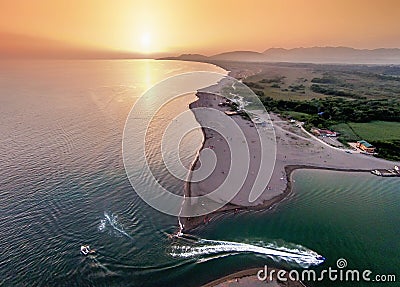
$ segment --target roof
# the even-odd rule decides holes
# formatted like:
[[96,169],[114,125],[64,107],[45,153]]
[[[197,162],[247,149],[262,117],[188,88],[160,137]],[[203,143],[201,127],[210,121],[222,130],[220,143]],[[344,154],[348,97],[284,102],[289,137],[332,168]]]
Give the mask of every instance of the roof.
[[372,145],[366,141],[365,140],[361,140],[357,142],[361,144],[362,144],[366,147],[368,148],[372,148],[374,146]]
[[329,134],[335,134],[335,132],[328,130],[324,129],[320,129],[319,132]]

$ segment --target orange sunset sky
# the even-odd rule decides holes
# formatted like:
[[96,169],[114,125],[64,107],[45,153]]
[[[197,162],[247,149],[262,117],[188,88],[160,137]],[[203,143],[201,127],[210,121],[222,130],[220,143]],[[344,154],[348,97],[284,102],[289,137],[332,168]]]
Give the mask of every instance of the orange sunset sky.
[[217,1],[177,1],[161,1],[85,0],[81,1],[65,0],[0,0],[0,50],[4,55],[16,53],[44,52],[63,53],[72,50],[76,52],[98,50],[148,54],[146,55],[161,54],[199,53],[208,55],[233,50],[245,50],[262,51],[271,47],[281,47],[285,48],[319,46],[347,46],[357,48],[400,47],[400,1],[392,0],[346,0],[311,0]]

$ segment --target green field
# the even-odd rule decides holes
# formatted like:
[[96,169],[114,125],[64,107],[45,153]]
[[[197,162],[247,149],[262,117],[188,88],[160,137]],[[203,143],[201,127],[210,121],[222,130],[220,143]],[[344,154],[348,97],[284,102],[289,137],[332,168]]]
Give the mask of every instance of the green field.
[[347,99],[390,99],[397,98],[400,92],[400,69],[380,66],[352,65],[345,66],[337,65],[326,65],[298,64],[283,63],[279,64],[266,63],[262,65],[248,63],[247,69],[252,67],[256,73],[248,77],[243,81],[251,88],[256,91],[262,91],[265,95],[277,100],[284,100],[305,101],[313,99],[322,99],[327,97],[331,97]]
[[285,111],[280,114],[289,118],[292,118],[299,121],[306,121],[309,117],[310,119],[310,115],[306,113],[299,112],[293,111]]
[[332,129],[341,133],[339,139],[343,142],[350,142],[363,139],[366,140],[377,147],[378,157],[396,161],[400,161],[400,153],[397,151],[400,144],[400,122],[376,121],[365,123],[354,123],[356,122],[343,123],[331,126]]
[[330,128],[341,133],[339,140],[344,143],[363,139],[375,146],[379,157],[394,160],[400,160],[399,148],[400,144],[400,66],[306,64],[284,63],[252,63],[224,62],[216,64],[235,73],[260,99],[267,110],[305,122],[304,128],[309,129],[313,127],[324,128]]
[[400,140],[400,122],[373,121],[368,123],[352,123],[354,122],[347,123],[343,123],[336,125],[332,126],[332,129],[341,133],[343,138],[349,140],[357,140],[362,139],[373,142],[380,141],[387,141]]
[[274,67],[272,70],[267,68],[258,74],[246,78],[245,83],[249,85],[252,89],[262,91],[265,95],[277,100],[294,100],[299,101],[310,100],[316,98],[324,98],[327,96],[310,90],[311,83],[311,79],[317,75],[321,75],[320,73],[316,73],[309,69],[285,67]]

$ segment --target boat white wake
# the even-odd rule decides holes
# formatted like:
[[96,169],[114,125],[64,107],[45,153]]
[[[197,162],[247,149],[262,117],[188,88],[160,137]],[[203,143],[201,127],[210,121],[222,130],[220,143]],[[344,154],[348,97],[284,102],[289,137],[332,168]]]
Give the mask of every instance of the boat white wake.
[[202,262],[217,258],[244,253],[251,253],[263,255],[275,261],[284,261],[288,263],[295,264],[301,267],[305,268],[318,265],[325,261],[324,257],[311,250],[299,245],[291,245],[287,247],[281,247],[271,243],[266,244],[262,242],[258,242],[254,244],[226,241],[199,239],[200,240],[189,242],[185,241],[186,245],[178,241],[172,247],[171,256],[183,258],[198,258]]
[[129,234],[124,231],[123,227],[119,224],[117,216],[112,214],[110,215],[106,212],[104,212],[104,219],[101,219],[100,222],[98,229],[103,232],[106,230],[108,224],[112,229],[113,230],[131,239],[133,239]]

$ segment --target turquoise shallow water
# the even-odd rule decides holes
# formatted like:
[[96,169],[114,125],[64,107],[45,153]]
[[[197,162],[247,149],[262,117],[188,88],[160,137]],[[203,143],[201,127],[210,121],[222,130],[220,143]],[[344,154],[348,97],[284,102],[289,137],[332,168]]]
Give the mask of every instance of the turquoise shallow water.
[[[316,251],[326,257],[327,261],[315,270],[320,271],[329,267],[336,268],[336,261],[340,258],[346,259],[348,264],[347,269],[370,270],[375,274],[398,274],[400,247],[398,239],[400,234],[399,224],[400,204],[400,189],[398,179],[394,178],[381,178],[365,173],[354,173],[312,170],[299,170],[294,173],[295,186],[293,195],[270,211],[250,212],[219,218],[214,224],[202,228],[201,232],[202,236],[239,241],[259,238],[265,241],[278,241],[282,240],[303,245]],[[317,284],[309,284],[317,286],[369,286],[373,283],[360,283],[330,282],[326,280]],[[262,260],[252,259],[248,265],[254,267],[262,266]],[[394,283],[387,283],[380,285],[374,282],[373,286],[399,286]]]
[[[317,269],[335,265],[336,260],[341,257],[346,258],[350,268],[369,268],[377,273],[398,273],[400,249],[398,242],[399,234],[400,192],[397,178],[381,178],[366,174],[302,170],[295,173],[295,190],[294,195],[272,210],[225,215],[198,229],[193,233],[200,241],[171,240],[167,235],[177,230],[177,219],[160,213],[145,204],[132,189],[126,177],[121,158],[121,142],[124,123],[131,106],[139,95],[157,81],[177,73],[198,70],[222,71],[216,67],[204,64],[169,61],[5,61],[0,63],[0,159],[0,247],[0,285],[9,286],[197,286],[237,270],[269,264],[276,266],[299,267],[299,265],[277,256],[268,257],[271,247],[301,252],[306,255],[314,251],[326,257],[328,261]],[[195,133],[185,144],[181,154],[185,163],[190,163],[201,141],[201,133]],[[89,244],[98,251],[96,257],[83,257],[78,250],[82,244]],[[164,184],[180,193],[182,182],[166,175]],[[194,98],[189,96],[174,106],[177,111],[187,109],[187,103]],[[155,118],[164,123],[173,111],[166,110]],[[148,146],[149,154],[157,155],[157,143],[150,140]],[[342,286],[343,284],[324,282],[316,286]],[[162,173],[164,169],[153,162],[155,171]],[[158,137],[150,133],[150,139]],[[397,286],[388,283],[383,286]]]

